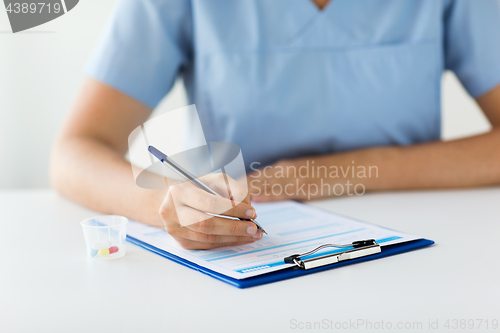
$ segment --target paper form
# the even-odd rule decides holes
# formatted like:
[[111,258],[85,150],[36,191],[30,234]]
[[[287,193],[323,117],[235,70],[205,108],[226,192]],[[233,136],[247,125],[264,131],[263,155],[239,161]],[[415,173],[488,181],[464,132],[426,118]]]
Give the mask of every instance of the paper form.
[[[261,240],[254,243],[242,246],[220,248],[211,250],[185,250],[164,230],[133,221],[128,224],[127,231],[128,235],[163,250],[217,272],[236,279],[243,279],[290,267],[292,266],[283,262],[284,257],[294,254],[307,252],[325,243],[348,244],[357,240],[374,239],[382,246],[414,240],[421,238],[381,227],[326,211],[304,204],[291,201],[286,202],[253,204],[257,212],[257,220],[268,233]],[[314,257],[346,250],[335,248],[327,248],[309,257]]]

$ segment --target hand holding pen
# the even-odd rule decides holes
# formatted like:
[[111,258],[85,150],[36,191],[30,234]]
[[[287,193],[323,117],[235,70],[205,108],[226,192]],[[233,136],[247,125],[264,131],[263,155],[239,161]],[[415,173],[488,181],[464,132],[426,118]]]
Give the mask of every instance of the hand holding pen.
[[[246,188],[230,177],[224,174],[209,174],[198,178],[188,172],[151,145],[149,149],[152,154],[187,181],[170,186],[160,209],[160,214],[165,224],[166,231],[174,237],[184,249],[209,249],[219,247],[249,244],[261,239],[264,231],[256,221],[250,219],[256,218],[255,210],[250,203],[250,197]],[[232,197],[240,199],[235,201],[220,195],[219,193],[228,193],[228,184]]]

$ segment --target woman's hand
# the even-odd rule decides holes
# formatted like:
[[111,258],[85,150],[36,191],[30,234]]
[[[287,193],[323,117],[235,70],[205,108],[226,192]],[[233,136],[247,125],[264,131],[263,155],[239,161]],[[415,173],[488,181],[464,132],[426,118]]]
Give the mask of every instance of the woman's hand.
[[[227,176],[231,191],[233,202],[228,198],[222,198],[205,192],[189,182],[182,182],[169,187],[165,198],[160,208],[160,215],[165,225],[166,231],[176,239],[183,248],[191,250],[198,249],[209,249],[219,247],[249,244],[262,238],[262,234],[252,222],[247,221],[233,220],[212,216],[207,213],[237,217],[247,219],[256,218],[256,213],[250,202],[250,197],[246,187]],[[199,178],[205,183],[219,193],[223,195],[228,192],[224,178],[222,174],[210,174]]]
[[249,191],[253,202],[267,202],[287,200],[307,200],[319,198],[323,196],[316,188],[320,179],[311,175],[310,170],[311,159],[303,158],[292,160],[282,160],[272,165],[267,166],[248,174]]
[[370,184],[378,178],[378,165],[369,166],[366,158],[370,155],[367,151],[360,155],[348,154],[341,154],[309,157],[290,160],[282,160],[274,164],[255,170],[247,175],[251,197],[253,202],[266,202],[286,200],[309,200],[335,196],[344,196],[363,195]]

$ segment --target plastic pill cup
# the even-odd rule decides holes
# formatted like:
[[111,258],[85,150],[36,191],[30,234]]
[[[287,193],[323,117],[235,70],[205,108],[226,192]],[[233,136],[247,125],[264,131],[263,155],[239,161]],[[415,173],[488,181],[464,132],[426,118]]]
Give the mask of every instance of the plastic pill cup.
[[83,229],[88,255],[93,258],[102,260],[119,258],[125,255],[126,229],[128,219],[122,216],[112,215],[104,215],[86,219],[81,222]]

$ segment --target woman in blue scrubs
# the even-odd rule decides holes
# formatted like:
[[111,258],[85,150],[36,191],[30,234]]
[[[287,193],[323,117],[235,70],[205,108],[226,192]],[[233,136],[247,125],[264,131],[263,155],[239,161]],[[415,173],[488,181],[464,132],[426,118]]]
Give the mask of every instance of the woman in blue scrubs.
[[[500,183],[500,0],[432,0],[238,0],[123,0],[118,5],[86,69],[87,79],[54,148],[52,171],[53,184],[63,194],[93,209],[123,215],[154,225],[163,225],[187,249],[202,249],[253,242],[262,236],[252,223],[228,221],[220,218],[208,218],[203,222],[182,227],[172,201],[172,190],[145,190],[136,186],[125,158],[128,134],[147,119],[151,111],[169,91],[178,75],[183,76],[190,104],[196,104],[207,141],[233,142],[241,147],[249,176],[253,201],[299,200],[339,194],[342,184],[343,194],[356,193],[380,190],[480,186]],[[489,133],[454,141],[441,142],[440,91],[441,75],[446,68],[453,71],[487,116],[493,128]],[[174,189],[190,215],[214,211],[228,203],[226,199],[212,197],[200,190],[186,187]],[[256,217],[248,198],[226,214],[241,217]],[[304,177],[282,172],[287,168],[313,167],[320,172]],[[326,186],[330,191],[312,191]]]

